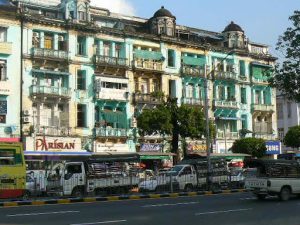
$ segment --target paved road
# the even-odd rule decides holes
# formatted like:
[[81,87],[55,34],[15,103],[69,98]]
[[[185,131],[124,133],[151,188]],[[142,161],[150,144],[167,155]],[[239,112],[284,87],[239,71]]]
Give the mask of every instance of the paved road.
[[236,194],[189,197],[162,199],[152,199],[110,202],[88,203],[61,205],[33,206],[10,208],[0,208],[0,225],[42,225],[95,225],[99,224],[126,225],[196,225],[200,224],[211,225],[284,225],[300,225],[300,199],[294,199],[287,202],[281,202],[277,199],[268,199],[262,202],[254,199],[250,193],[238,193]]

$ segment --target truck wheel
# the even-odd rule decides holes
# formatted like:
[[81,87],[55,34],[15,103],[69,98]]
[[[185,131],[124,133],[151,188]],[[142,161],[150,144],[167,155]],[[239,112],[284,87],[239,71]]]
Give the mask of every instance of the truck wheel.
[[286,201],[290,199],[291,191],[289,187],[286,186],[282,188],[280,192],[279,197],[281,201]]
[[192,184],[188,184],[184,186],[186,187],[183,189],[187,192],[189,192],[193,191],[193,187]]
[[265,194],[256,194],[257,199],[260,200],[265,200],[266,196]]
[[83,197],[83,193],[81,189],[79,188],[74,188],[72,192],[72,196],[74,197],[78,197],[79,198]]

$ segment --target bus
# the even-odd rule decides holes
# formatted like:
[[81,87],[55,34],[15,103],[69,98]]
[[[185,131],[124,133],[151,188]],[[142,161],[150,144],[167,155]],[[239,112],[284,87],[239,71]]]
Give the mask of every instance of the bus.
[[0,142],[0,199],[7,198],[15,198],[22,197],[25,192],[26,186],[26,166],[24,158],[23,147],[22,143],[16,143]]

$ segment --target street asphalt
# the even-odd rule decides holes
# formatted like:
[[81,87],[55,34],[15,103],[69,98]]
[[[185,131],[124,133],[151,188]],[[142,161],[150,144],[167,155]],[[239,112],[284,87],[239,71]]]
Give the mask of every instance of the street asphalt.
[[258,201],[249,193],[236,193],[234,194],[225,194],[206,196],[200,196],[172,198],[133,200],[106,202],[84,203],[52,205],[0,208],[0,225],[95,225],[99,224],[128,225],[196,225],[200,224],[207,225],[300,225],[300,198],[295,198],[283,203],[276,198],[267,199],[264,201]]

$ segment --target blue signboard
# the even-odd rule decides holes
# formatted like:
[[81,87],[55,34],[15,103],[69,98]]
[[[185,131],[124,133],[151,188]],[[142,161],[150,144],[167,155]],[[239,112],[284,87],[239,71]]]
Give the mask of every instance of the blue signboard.
[[266,154],[270,155],[281,154],[281,142],[279,141],[267,141],[265,142],[266,146],[267,149]]

